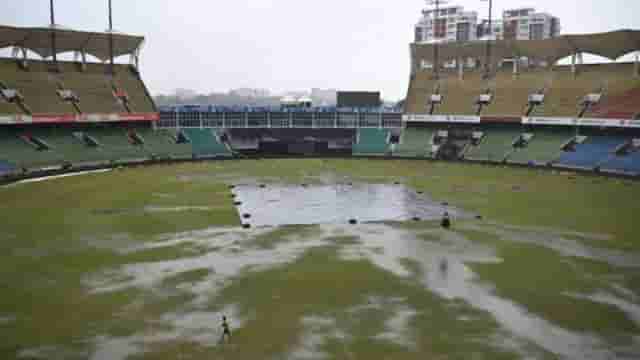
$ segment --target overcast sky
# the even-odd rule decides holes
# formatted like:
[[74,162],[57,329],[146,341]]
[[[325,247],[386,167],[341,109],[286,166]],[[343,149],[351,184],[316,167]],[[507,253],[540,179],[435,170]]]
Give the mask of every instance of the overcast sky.
[[[399,99],[405,96],[409,73],[409,44],[413,39],[413,26],[420,17],[420,10],[425,7],[424,0],[202,0],[113,0],[115,30],[146,36],[146,41],[142,52],[141,67],[142,75],[153,94],[172,92],[176,88],[188,88],[205,93],[243,87],[268,88],[274,91],[309,89],[313,87],[349,90],[381,90],[385,99]],[[640,29],[640,0],[494,0],[495,14],[501,15],[502,9],[529,6],[561,17],[562,33],[583,33],[607,31],[625,28]],[[107,27],[107,0],[56,0],[56,23],[80,30],[104,31]],[[49,24],[49,0],[0,0],[0,24],[24,26],[38,26]],[[478,10],[483,18],[488,12],[488,3],[477,0],[450,0],[449,5],[462,5],[468,10]]]

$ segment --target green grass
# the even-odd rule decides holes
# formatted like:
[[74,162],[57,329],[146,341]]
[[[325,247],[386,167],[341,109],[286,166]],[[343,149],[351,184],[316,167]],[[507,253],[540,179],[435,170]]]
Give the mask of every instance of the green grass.
[[626,269],[613,269],[602,263],[575,257],[564,257],[549,249],[536,245],[517,243],[506,240],[496,240],[494,236],[487,233],[467,230],[462,232],[473,241],[488,244],[497,249],[497,255],[504,260],[497,264],[473,263],[469,265],[482,280],[495,287],[498,295],[513,300],[517,303],[525,306],[527,310],[564,328],[578,332],[596,332],[606,336],[615,336],[621,332],[630,333],[637,333],[640,328],[621,311],[613,306],[579,299],[568,295],[573,294],[590,295],[600,290],[612,292],[611,281],[603,276],[603,266],[608,267],[606,274],[624,273]]
[[[340,260],[334,247],[319,247],[310,250],[294,263],[262,272],[248,272],[237,278],[212,303],[216,308],[225,304],[235,304],[240,307],[241,316],[250,316],[250,320],[233,334],[232,342],[235,346],[218,350],[219,358],[270,358],[292,351],[300,340],[300,335],[304,330],[302,319],[306,316],[317,316],[336,320],[326,335],[328,341],[321,345],[331,358],[341,358],[350,355],[356,358],[420,359],[442,357],[457,358],[474,352],[490,358],[515,358],[514,354],[505,353],[487,344],[473,339],[484,338],[498,327],[491,318],[464,305],[465,310],[476,315],[477,319],[462,326],[455,320],[459,313],[420,285],[397,277],[363,260]],[[389,306],[366,308],[361,312],[352,310],[366,304],[370,297],[406,299],[405,303],[416,311],[417,315],[411,321],[414,327],[417,348],[413,350],[385,341],[375,341],[370,338],[384,330],[384,322],[393,315],[393,308]],[[346,339],[336,339],[331,336],[331,330],[344,329],[350,336]]]
[[[208,244],[181,243],[162,246],[162,241],[173,234],[222,227],[239,229],[240,221],[228,186],[254,178],[263,182],[308,183],[333,179],[379,183],[400,181],[439,200],[484,216],[485,221],[609,235],[606,240],[573,237],[587,246],[637,253],[640,249],[636,218],[640,211],[640,185],[635,182],[529,169],[410,160],[302,159],[298,160],[240,160],[141,167],[0,188],[0,316],[16,316],[16,322],[0,323],[0,357],[11,358],[21,349],[55,344],[85,351],[92,345],[85,341],[99,335],[128,336],[155,328],[161,316],[191,306],[195,295],[178,285],[204,282],[217,274],[204,265],[168,276],[155,289],[129,287],[106,293],[93,293],[85,280],[130,265],[189,259],[220,250],[213,234]],[[233,334],[236,347],[212,348],[181,339],[154,344],[144,358],[171,359],[182,355],[200,358],[252,358],[281,357],[299,342],[305,330],[300,321],[306,316],[320,316],[335,319],[335,326],[352,335],[345,340],[328,334],[320,348],[334,358],[415,358],[468,358],[471,353],[483,354],[484,358],[518,358],[495,348],[488,339],[498,326],[490,315],[458,300],[443,300],[419,284],[420,265],[406,258],[402,263],[412,276],[402,279],[364,260],[342,260],[337,254],[342,247],[357,247],[363,239],[334,232],[326,238],[331,247],[313,248],[293,263],[269,269],[248,270],[225,284],[222,292],[209,294],[208,309],[215,309],[227,304],[238,305],[249,322]],[[462,223],[453,228],[479,244],[493,247],[503,262],[495,264],[468,264],[483,282],[495,288],[496,293],[565,328],[613,337],[640,329],[616,308],[566,296],[562,292],[588,294],[600,290],[616,293],[615,282],[640,295],[640,277],[634,268],[620,268],[597,261],[563,257],[546,248],[499,239],[486,232],[465,230]],[[396,309],[372,309],[354,314],[345,311],[363,304],[368,296],[399,297],[417,313],[410,326],[418,351],[369,336],[380,330]],[[320,226],[272,228],[239,243],[239,251],[269,251],[285,243],[317,238]],[[436,222],[394,224],[428,242],[441,241]],[[472,313],[472,322],[456,322],[456,315]],[[188,211],[153,211],[148,209],[194,207]],[[144,244],[160,245],[146,250]]]

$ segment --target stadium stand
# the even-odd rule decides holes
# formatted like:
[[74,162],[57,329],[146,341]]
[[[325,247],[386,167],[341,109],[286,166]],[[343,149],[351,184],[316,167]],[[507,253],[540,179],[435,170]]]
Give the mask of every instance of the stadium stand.
[[637,118],[640,113],[640,92],[640,87],[625,91],[624,91],[619,94],[612,94],[605,96],[601,103],[595,106],[590,110],[589,115],[598,118],[607,118],[628,119]]
[[640,151],[636,151],[629,154],[621,155],[612,155],[606,160],[600,164],[601,169],[605,171],[614,172],[624,173],[634,175],[640,175]]
[[541,89],[543,89],[548,85],[550,75],[545,71],[536,69],[532,69],[514,77],[511,71],[503,70],[497,72],[494,79],[490,81],[491,87],[494,91],[493,102],[483,111],[482,115],[493,116],[516,116],[523,115],[526,110],[529,95]]
[[124,127],[118,126],[103,126],[90,129],[87,133],[91,136],[98,142],[98,146],[102,151],[105,156],[105,160],[113,161],[143,159],[148,157],[148,155],[142,146],[132,144],[127,131]]
[[439,80],[434,80],[431,71],[421,70],[412,76],[406,103],[406,113],[427,113],[428,98],[433,92],[438,81],[440,85],[440,91],[444,98],[442,104],[436,108],[434,114],[461,115],[469,115],[475,112],[474,102],[482,91],[488,88],[494,92],[493,102],[482,110],[482,115],[493,116],[522,116],[526,108],[528,96],[538,90],[545,88],[545,102],[534,111],[533,116],[570,117],[576,116],[580,110],[579,103],[585,95],[603,90],[603,101],[586,112],[585,117],[615,117],[630,118],[634,115],[640,113],[640,102],[636,100],[640,95],[640,81],[628,75],[632,72],[633,64],[622,63],[582,65],[576,77],[571,72],[569,66],[556,66],[550,70],[533,68],[522,71],[517,77],[513,76],[512,71],[508,68],[498,70],[492,79],[483,81],[481,71],[468,71],[462,80],[453,72],[442,72]]
[[523,131],[520,126],[506,126],[494,126],[480,128],[483,132],[483,136],[478,145],[474,146],[469,146],[465,154],[465,158],[473,160],[478,160],[495,161],[502,162],[508,155],[514,151],[513,145]]
[[389,149],[389,146],[387,142],[388,134],[388,130],[384,129],[368,128],[359,128],[357,138],[358,139],[357,143],[353,145],[353,153],[363,155],[383,155],[387,153]]
[[[33,113],[48,114],[71,114],[76,112],[71,104],[61,100],[56,91],[61,88],[73,91],[79,98],[79,105],[83,113],[122,113],[127,111],[114,95],[114,87],[122,89],[128,95],[134,112],[147,113],[155,111],[155,106],[142,81],[130,65],[117,64],[115,68],[116,74],[114,79],[105,74],[105,66],[101,64],[86,64],[86,69],[82,70],[78,63],[72,62],[59,62],[60,73],[50,73],[48,62],[31,60],[27,69],[22,69],[14,59],[0,59],[0,80],[5,86],[19,90]],[[0,114],[11,114],[22,113],[16,105],[0,100]]]
[[[50,73],[47,62],[41,61],[31,61],[27,69],[22,69],[14,59],[0,59],[0,79],[7,87],[16,89],[20,91],[24,97],[24,101],[31,109],[35,113],[58,114],[69,114],[75,112],[73,106],[62,101],[56,92],[59,79],[57,74]],[[13,106],[11,113],[16,113],[17,107]]]
[[192,149],[194,156],[230,156],[232,154],[224,143],[220,142],[217,133],[211,129],[190,128],[186,128],[182,130],[189,139],[192,145]]
[[1,160],[0,161],[0,176],[11,173],[14,171],[15,171],[15,166],[7,161]]
[[[85,70],[81,71],[78,63],[67,63],[63,62],[59,64],[60,72],[59,77],[65,88],[74,91],[79,97],[80,103],[79,105],[83,113],[119,113],[125,111],[113,95],[110,76],[105,75],[104,65],[100,64],[87,64]],[[117,69],[121,71],[127,71],[124,69]]]
[[426,127],[406,127],[403,131],[399,142],[394,150],[393,155],[407,157],[423,157],[430,156],[431,150],[431,140],[434,130]]
[[509,162],[529,164],[545,165],[554,160],[560,155],[561,147],[575,136],[575,130],[568,128],[557,129],[551,128],[538,127],[531,130],[524,130],[525,132],[533,134],[533,138],[527,143],[525,147],[518,148],[506,158]]
[[591,169],[595,168],[599,163],[606,160],[615,153],[615,150],[626,142],[628,138],[617,136],[588,136],[583,142],[575,145],[575,151],[563,151],[558,159],[557,163],[564,166]]
[[51,145],[52,151],[60,154],[60,159],[64,162],[73,164],[96,163],[106,161],[114,160],[118,155],[111,154],[111,150],[103,146],[89,146],[83,139],[83,135],[88,134],[92,129],[88,127],[72,126],[59,126],[45,127],[41,126],[33,129],[33,134],[43,139]]
[[181,143],[177,143],[177,132],[175,131],[163,129],[154,130],[150,128],[138,128],[136,131],[143,140],[146,151],[154,156],[164,158],[190,158],[193,154],[191,143],[187,142]]

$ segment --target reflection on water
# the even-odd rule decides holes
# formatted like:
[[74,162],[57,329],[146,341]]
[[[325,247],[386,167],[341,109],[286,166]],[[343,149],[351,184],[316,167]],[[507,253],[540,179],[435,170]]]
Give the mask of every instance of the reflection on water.
[[[165,341],[174,338],[184,338],[203,344],[211,344],[211,337],[201,333],[216,333],[220,312],[212,312],[205,307],[211,297],[248,267],[256,271],[293,261],[311,247],[340,244],[340,256],[346,259],[366,258],[379,267],[404,278],[415,278],[444,301],[459,299],[473,307],[490,313],[501,326],[499,345],[509,349],[516,348],[523,357],[537,358],[543,349],[561,358],[582,359],[639,358],[640,344],[634,343],[621,348],[594,334],[573,332],[562,328],[541,316],[528,312],[526,308],[511,300],[497,296],[490,286],[475,281],[475,274],[466,264],[472,262],[498,263],[502,261],[490,244],[471,241],[461,232],[436,228],[410,229],[384,224],[326,224],[318,227],[318,231],[307,233],[305,240],[300,242],[293,232],[288,235],[292,240],[274,243],[274,248],[255,248],[253,242],[256,237],[274,229],[262,228],[247,231],[229,228],[177,234],[129,251],[135,251],[187,243],[192,243],[209,250],[197,256],[147,263],[130,264],[114,269],[115,274],[103,273],[86,279],[85,285],[93,286],[94,291],[108,291],[130,287],[151,288],[163,285],[163,280],[187,271],[198,269],[211,269],[210,273],[195,283],[185,284],[182,289],[197,295],[187,307],[188,311],[175,311],[162,316],[159,322],[171,325],[174,330],[160,334],[162,338],[149,338],[144,334],[128,339],[96,338],[96,354],[111,355],[112,359],[121,356],[116,347],[138,353],[140,345]],[[323,357],[322,344],[329,338],[342,338],[350,334],[335,331],[333,319],[304,317],[300,342],[290,355],[294,358]],[[394,314],[385,325],[385,331],[377,335],[378,339],[409,347],[413,345],[410,330],[410,319],[415,316],[415,310],[407,306],[401,297],[384,306],[393,305]],[[613,305],[621,309],[634,321],[638,321],[640,313],[636,300],[632,298],[625,300],[608,293],[590,294],[559,294]],[[494,224],[481,229],[500,238],[509,230]],[[542,232],[521,230],[519,237],[515,237],[512,241],[544,236]],[[599,252],[584,244],[581,254],[588,259]],[[234,313],[234,309],[224,309],[225,313],[231,314],[238,327],[242,324],[241,314]],[[379,306],[380,301],[373,298],[361,306]],[[566,249],[552,245],[551,249],[562,255],[566,255]],[[481,226],[455,225],[480,230]],[[405,259],[410,259],[415,266],[407,266]],[[352,241],[336,242],[336,238],[344,238]],[[487,334],[487,341],[492,341],[492,334]],[[460,322],[474,319],[461,317]],[[602,256],[601,261],[607,261],[608,256]],[[344,311],[359,311],[355,308]]]
[[402,221],[417,218],[424,220],[440,219],[444,211],[448,211],[453,217],[465,216],[460,210],[447,207],[435,202],[426,195],[416,193],[413,189],[400,184],[350,184],[312,185],[297,185],[237,186],[233,189],[236,201],[242,202],[237,208],[243,222],[256,226],[272,225],[346,223],[354,218],[359,222],[392,221]]

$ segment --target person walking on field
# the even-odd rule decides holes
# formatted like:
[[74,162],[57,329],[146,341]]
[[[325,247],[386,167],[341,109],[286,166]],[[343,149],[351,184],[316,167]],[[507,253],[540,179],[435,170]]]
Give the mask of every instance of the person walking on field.
[[223,316],[222,320],[223,320],[222,324],[223,332],[221,339],[221,342],[224,342],[226,338],[227,343],[229,341],[230,341],[231,334],[228,322],[226,316]]

